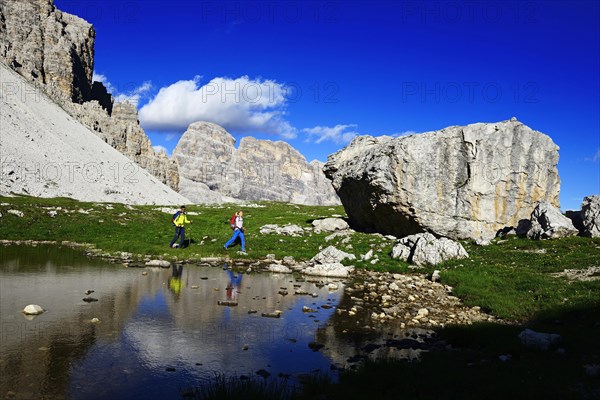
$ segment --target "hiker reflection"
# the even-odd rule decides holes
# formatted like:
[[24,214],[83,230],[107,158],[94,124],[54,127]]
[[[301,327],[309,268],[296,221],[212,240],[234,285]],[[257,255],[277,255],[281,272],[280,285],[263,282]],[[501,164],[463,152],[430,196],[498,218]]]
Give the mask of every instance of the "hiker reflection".
[[238,293],[238,289],[241,283],[242,278],[242,274],[240,272],[236,277],[232,270],[227,270],[230,279],[227,285],[226,290],[227,301],[237,301]]
[[168,282],[168,286],[172,293],[177,297],[178,297],[181,291],[182,285],[182,279],[183,265],[173,265],[172,270],[172,274],[170,278],[169,276]]

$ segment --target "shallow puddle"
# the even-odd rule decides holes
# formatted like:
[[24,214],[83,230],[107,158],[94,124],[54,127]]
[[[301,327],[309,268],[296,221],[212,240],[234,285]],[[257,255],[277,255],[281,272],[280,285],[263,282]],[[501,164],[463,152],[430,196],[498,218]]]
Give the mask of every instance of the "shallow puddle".
[[[329,372],[336,351],[330,335],[326,347],[320,350],[313,342],[326,331],[339,331],[330,324],[343,294],[343,285],[338,282],[338,290],[285,275],[230,270],[225,266],[205,267],[187,266],[135,269],[87,258],[78,250],[44,246],[32,247],[9,246],[0,248],[0,320],[1,326],[0,357],[0,396],[9,393],[15,398],[78,398],[93,399],[116,398],[177,398],[180,390],[214,379],[215,374],[257,376],[256,371],[265,370],[273,377],[280,376],[293,378],[299,374],[317,371]],[[47,311],[34,317],[25,317],[21,312],[27,304],[38,304]],[[276,316],[281,311],[279,318],[267,317],[261,314]],[[296,291],[309,293],[295,296]],[[82,301],[89,297],[98,301]]]

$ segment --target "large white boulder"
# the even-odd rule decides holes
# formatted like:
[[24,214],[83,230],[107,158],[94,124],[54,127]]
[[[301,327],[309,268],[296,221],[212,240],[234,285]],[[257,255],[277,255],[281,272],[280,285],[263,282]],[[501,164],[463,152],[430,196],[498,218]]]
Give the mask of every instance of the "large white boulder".
[[363,136],[355,138],[347,147],[330,156],[324,168],[343,204],[353,228],[401,237],[425,231],[453,239],[493,239],[499,230],[507,226],[516,226],[519,220],[528,219],[533,208],[541,201],[546,201],[554,206],[559,207],[558,146],[546,135],[532,129],[513,118],[505,121],[494,123],[478,123],[465,126],[453,126],[441,130],[396,138]]

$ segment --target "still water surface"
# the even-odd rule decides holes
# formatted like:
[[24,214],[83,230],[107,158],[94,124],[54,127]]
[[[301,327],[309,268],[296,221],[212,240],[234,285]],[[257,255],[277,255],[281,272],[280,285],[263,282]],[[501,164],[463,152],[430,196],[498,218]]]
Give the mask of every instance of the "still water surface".
[[[343,294],[343,285],[333,292],[312,282],[297,281],[290,275],[248,273],[219,267],[181,266],[165,269],[155,268],[133,269],[85,257],[77,250],[46,246],[31,247],[10,246],[1,248],[0,271],[0,397],[12,391],[15,398],[126,399],[145,398],[178,398],[181,389],[200,384],[218,373],[253,376],[261,368],[276,376],[281,373],[295,375],[316,370],[329,371],[333,361],[326,351],[312,351],[308,344],[314,341],[318,331],[331,330],[330,319]],[[38,304],[47,310],[43,315],[27,318],[20,312],[27,304]],[[95,290],[90,296],[99,300],[90,304],[83,301],[86,290]],[[260,314],[281,310],[281,318],[265,318]],[[303,289],[319,297],[293,295],[295,289]],[[237,307],[219,306],[217,301],[238,301]],[[316,313],[303,313],[303,305],[316,309]],[[277,293],[284,288],[290,293],[286,297]],[[99,323],[89,322],[98,317]]]

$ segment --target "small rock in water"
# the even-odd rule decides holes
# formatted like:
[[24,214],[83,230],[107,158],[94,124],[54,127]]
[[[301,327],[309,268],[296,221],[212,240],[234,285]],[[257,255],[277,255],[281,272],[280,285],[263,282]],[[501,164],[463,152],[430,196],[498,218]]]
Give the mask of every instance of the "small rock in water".
[[324,347],[324,345],[316,342],[310,342],[309,344],[308,342],[308,347],[313,351],[315,352],[320,350],[320,349]]
[[200,287],[197,285],[193,285],[192,284],[191,289],[197,289]]
[[86,297],[82,299],[83,301],[88,303],[93,302],[97,302],[98,300],[98,299],[91,297]]
[[280,318],[282,312],[278,310],[275,311],[271,313],[262,313],[261,315],[262,317],[275,318]]
[[315,313],[318,311],[316,310],[306,306],[303,306],[302,309],[303,312],[306,313]]
[[263,369],[259,369],[261,370],[256,371],[256,374],[266,379],[267,378],[271,375],[269,372]]
[[24,314],[29,315],[37,315],[41,314],[45,311],[41,306],[32,304],[27,306],[26,306],[23,311]]
[[252,310],[248,310],[248,314],[253,314],[257,313],[257,310],[250,309]]
[[175,372],[176,370],[175,368],[171,367],[167,367],[165,370],[169,372]]
[[143,276],[147,276],[148,274],[149,273],[145,271],[143,272],[142,273]]
[[84,293],[85,295],[89,295],[95,292],[94,290],[86,290]]
[[245,344],[242,346],[242,350],[244,351],[247,351],[249,347],[247,344]]
[[98,323],[101,321],[97,318],[92,318],[90,322],[93,323]]

